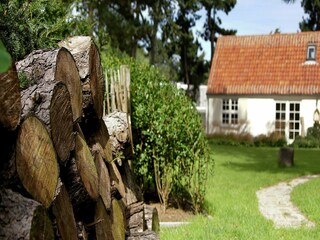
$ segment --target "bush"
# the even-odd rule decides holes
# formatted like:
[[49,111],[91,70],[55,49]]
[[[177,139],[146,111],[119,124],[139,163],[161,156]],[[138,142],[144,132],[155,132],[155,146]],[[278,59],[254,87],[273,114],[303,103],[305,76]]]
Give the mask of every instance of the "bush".
[[135,151],[133,164],[138,180],[144,191],[150,190],[150,186],[155,186],[161,203],[166,207],[170,196],[176,199],[185,199],[185,202],[191,202],[195,212],[199,212],[204,201],[205,187],[210,164],[211,165],[209,152],[204,132],[201,125],[201,120],[191,100],[181,91],[180,91],[166,79],[153,67],[147,65],[143,65],[125,57],[121,59],[108,56],[101,57],[106,67],[113,67],[121,62],[130,65],[131,79],[132,113],[132,126],[134,138],[134,147]]
[[292,145],[293,147],[302,148],[319,148],[320,146],[320,126],[319,122],[315,122],[313,126],[307,129],[307,136],[303,138],[303,137],[300,136],[296,137],[296,138]]

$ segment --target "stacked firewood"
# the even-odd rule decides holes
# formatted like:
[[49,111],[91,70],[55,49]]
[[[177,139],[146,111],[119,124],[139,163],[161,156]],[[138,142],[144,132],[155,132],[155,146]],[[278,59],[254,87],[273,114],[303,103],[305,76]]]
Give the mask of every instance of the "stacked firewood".
[[[52,50],[38,50],[31,53],[24,59],[13,65],[9,71],[0,75],[0,148],[1,154],[0,167],[0,239],[159,239],[159,222],[156,209],[144,204],[142,195],[135,181],[129,162],[131,158],[129,133],[125,133],[128,123],[119,119],[120,113],[113,113],[103,118],[104,82],[99,53],[96,46],[90,37],[74,37],[60,43],[60,48]],[[106,123],[125,125],[113,128],[111,138]],[[19,80],[25,83],[25,88],[20,91]],[[117,137],[121,140],[118,145],[113,143]],[[115,129],[121,129],[121,133],[117,133]]]

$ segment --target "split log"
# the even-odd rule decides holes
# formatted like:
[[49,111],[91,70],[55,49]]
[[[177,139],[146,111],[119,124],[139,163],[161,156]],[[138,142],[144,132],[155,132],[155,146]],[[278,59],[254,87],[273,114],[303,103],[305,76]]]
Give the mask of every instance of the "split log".
[[127,114],[123,112],[114,112],[104,117],[103,119],[106,125],[110,135],[110,139],[113,156],[117,157],[121,152],[122,152],[125,157],[130,158],[132,154],[132,151],[130,139],[130,133],[128,125]]
[[121,240],[125,239],[125,223],[124,212],[124,208],[121,201],[114,199],[112,201],[112,234],[114,238],[114,240]]
[[16,147],[16,162],[17,172],[24,187],[33,197],[37,201],[41,203],[46,207],[49,207],[54,199],[56,194],[56,189],[58,185],[58,181],[59,173],[58,164],[54,147],[47,130],[42,122],[33,116],[30,116],[25,119],[21,125],[18,135]]
[[55,217],[58,229],[59,235],[60,236],[62,240],[77,240],[78,236],[76,224],[72,207],[69,196],[63,184],[60,189],[60,191],[55,200],[53,203],[52,210],[53,214]]
[[93,201],[97,199],[99,195],[98,182],[98,175],[93,158],[91,154],[90,150],[85,141],[78,133],[75,138],[75,157],[68,161],[66,174],[64,176],[67,188],[73,205],[75,209],[75,214],[77,215],[85,208],[90,207]]
[[160,224],[158,212],[156,207],[153,207],[149,205],[145,204],[144,203],[144,208],[145,218],[147,226],[147,229],[150,230],[154,231],[155,233],[159,234],[160,230]]
[[0,239],[6,239],[10,240],[21,239],[43,239],[54,240],[54,234],[52,224],[47,214],[46,209],[42,205],[35,201],[24,197],[10,190],[2,189],[0,191]]
[[71,101],[71,105],[73,117],[72,116],[73,121],[77,121],[81,117],[82,109],[82,94],[80,78],[77,67],[73,58],[73,57],[68,50],[64,48],[49,50],[37,50],[32,52],[24,59],[16,63],[17,68],[21,76],[25,77],[32,84],[38,84],[45,83],[47,84],[60,81],[65,83],[70,94]]
[[15,65],[14,65],[5,73],[0,73],[0,90],[1,88],[0,95],[0,126],[6,129],[11,130],[17,129],[16,128],[19,123],[20,119],[21,104],[20,97],[19,80],[17,76]]
[[143,202],[140,202],[132,204],[128,206],[127,206],[126,210],[127,232],[130,234],[138,232],[142,232],[146,230],[146,226],[144,210],[144,204]]
[[83,84],[82,88],[83,92],[83,109],[85,115],[90,115],[93,109],[94,117],[101,119],[103,115],[104,84],[102,68],[99,53],[97,47],[93,41],[91,37],[83,36],[75,36],[77,37],[72,37],[60,42],[58,46],[67,48],[70,51],[74,58],[78,67],[81,80]]
[[63,162],[69,157],[70,152],[74,147],[73,125],[70,95],[65,85],[61,82],[44,82],[40,83],[43,80],[39,80],[39,83],[28,88],[22,91],[22,117],[24,118],[30,114],[34,114],[45,123],[47,128],[51,135],[52,140],[60,160]]
[[103,151],[101,146],[99,145],[101,144],[96,144],[93,149],[95,162],[98,175],[99,185],[99,193],[101,197],[106,209],[111,209],[111,182],[109,172],[105,163],[103,160],[101,152]]
[[113,239],[111,216],[111,211],[107,211],[105,207],[105,203],[103,202],[102,198],[99,198],[96,205],[95,214],[95,220],[96,226],[95,224],[96,235],[96,239],[99,240],[104,240]]
[[125,239],[129,240],[158,240],[160,239],[159,235],[152,231],[148,230],[147,231],[135,233],[132,234]]

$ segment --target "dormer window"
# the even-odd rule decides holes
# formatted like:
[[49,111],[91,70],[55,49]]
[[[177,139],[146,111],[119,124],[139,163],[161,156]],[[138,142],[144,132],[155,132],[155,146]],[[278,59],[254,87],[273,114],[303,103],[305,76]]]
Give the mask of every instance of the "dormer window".
[[307,48],[307,59],[305,60],[310,60],[315,61],[316,59],[316,45],[312,44],[309,44]]

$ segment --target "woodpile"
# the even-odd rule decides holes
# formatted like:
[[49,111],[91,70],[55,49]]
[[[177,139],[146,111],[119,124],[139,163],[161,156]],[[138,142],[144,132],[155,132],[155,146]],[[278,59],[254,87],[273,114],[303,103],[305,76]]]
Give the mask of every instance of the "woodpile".
[[[58,49],[50,50],[36,50],[14,65],[5,73],[0,74],[0,136],[2,156],[0,162],[0,235],[1,239],[114,239],[159,239],[159,221],[156,209],[144,204],[142,195],[134,180],[130,162],[132,158],[132,143],[130,119],[130,112],[122,109],[107,109],[108,116],[104,116],[104,93],[106,89],[98,49],[90,37],[74,37],[61,42]],[[24,89],[19,89],[19,80],[24,82]],[[126,95],[125,101],[129,101],[130,97]]]

